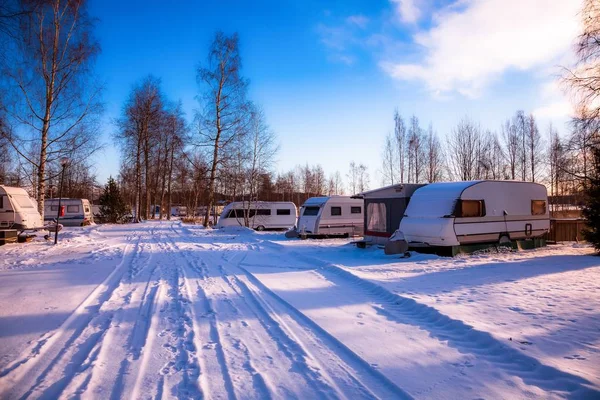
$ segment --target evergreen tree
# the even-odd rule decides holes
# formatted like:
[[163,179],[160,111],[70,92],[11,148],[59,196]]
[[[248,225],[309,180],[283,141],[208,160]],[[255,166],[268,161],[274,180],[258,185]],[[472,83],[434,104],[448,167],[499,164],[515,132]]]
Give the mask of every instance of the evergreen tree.
[[586,202],[583,211],[583,215],[586,221],[588,229],[584,232],[585,239],[593,245],[598,252],[600,252],[600,146],[593,147],[594,165],[595,166],[593,175],[589,180],[586,190]]
[[122,223],[125,217],[129,212],[128,208],[126,203],[121,195],[119,188],[115,180],[110,176],[99,201],[100,203],[100,215],[102,222],[115,223]]

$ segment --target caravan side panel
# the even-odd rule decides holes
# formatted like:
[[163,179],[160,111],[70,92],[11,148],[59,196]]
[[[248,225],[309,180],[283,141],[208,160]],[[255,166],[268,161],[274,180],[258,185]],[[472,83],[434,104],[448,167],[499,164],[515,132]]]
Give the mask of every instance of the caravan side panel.
[[[549,230],[549,215],[546,189],[543,185],[532,183],[506,181],[508,182],[486,181],[477,184],[466,189],[461,196],[461,200],[484,200],[485,215],[480,217],[456,218],[454,230],[459,241],[462,244],[499,241],[500,236],[508,234],[510,239],[523,239],[542,236]],[[543,202],[543,213],[538,209],[534,210],[534,202]]]

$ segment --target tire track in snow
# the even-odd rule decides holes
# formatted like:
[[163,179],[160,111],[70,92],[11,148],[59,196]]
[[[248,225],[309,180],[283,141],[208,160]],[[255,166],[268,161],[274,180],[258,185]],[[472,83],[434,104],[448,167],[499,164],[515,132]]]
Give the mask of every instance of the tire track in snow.
[[[189,274],[197,283],[197,292],[210,309],[211,339],[217,349],[221,349],[223,354],[221,365],[225,365],[229,376],[234,375],[236,379],[232,384],[232,396],[238,395],[242,398],[268,398],[272,395],[279,397],[332,397],[323,395],[324,388],[321,382],[313,380],[306,376],[307,367],[303,367],[297,356],[287,347],[283,345],[281,339],[276,335],[272,335],[271,324],[262,320],[260,315],[246,309],[240,311],[239,306],[244,308],[245,300],[237,291],[231,292],[228,282],[214,266],[215,262],[206,263],[210,258],[206,252],[200,265],[183,250],[173,243],[177,250],[185,259],[190,269]],[[269,359],[274,368],[269,375],[261,373],[254,364],[252,359]],[[243,319],[255,317],[264,330],[253,328]],[[322,390],[315,392],[309,389],[316,386]],[[288,370],[300,375],[293,378]],[[273,376],[281,373],[283,368],[286,376]],[[246,387],[247,382],[252,382],[252,387]],[[225,317],[225,321],[220,321],[220,316]],[[173,233],[180,234],[172,227]],[[228,345],[224,345],[224,340],[228,340]],[[270,340],[263,340],[270,335]],[[276,383],[269,382],[278,379]],[[233,373],[228,373],[231,368]],[[329,386],[324,386],[331,391]],[[221,334],[221,329],[225,334]]]
[[[124,379],[136,366],[139,355],[146,342],[150,319],[155,306],[156,297],[160,287],[160,281],[157,272],[160,263],[150,255],[144,258],[138,256],[134,261],[129,269],[127,278],[122,281],[113,301],[106,304],[103,311],[114,313],[114,318],[107,330],[102,349],[87,377],[77,376],[72,385],[64,391],[68,394],[82,392],[87,396],[106,395],[103,388],[112,387],[111,398],[125,397]],[[145,251],[154,252],[156,244],[154,239],[150,244],[144,246]],[[88,385],[73,390],[77,381],[86,380]],[[154,229],[149,234],[154,238]],[[140,260],[144,261],[140,267]]]
[[[328,398],[411,398],[405,392],[331,336],[289,304],[282,300],[253,277],[250,273],[239,266],[243,258],[235,263],[225,260],[225,253],[222,252],[224,261],[214,260],[212,256],[207,256],[206,261],[214,267],[207,273],[211,276],[220,276],[239,297],[250,311],[242,315],[246,316],[249,312],[262,325],[266,332],[287,356],[305,375],[306,381],[312,386],[318,388],[316,396]],[[204,268],[210,268],[205,264]]]
[[164,393],[176,393],[179,398],[202,398],[206,395],[196,384],[200,370],[193,341],[193,334],[190,327],[190,319],[183,308],[186,302],[181,293],[181,271],[177,263],[173,263],[171,251],[165,240],[164,225],[160,224],[155,229],[159,232],[152,234],[157,247],[155,259],[158,270],[159,285],[149,287],[147,299],[141,307],[128,348],[128,356],[122,363],[118,383],[113,389],[111,398],[161,398]]
[[590,387],[591,383],[583,378],[543,364],[538,360],[523,353],[518,350],[503,343],[488,333],[476,329],[460,320],[453,319],[432,307],[392,292],[373,282],[359,277],[341,266],[316,258],[285,249],[282,245],[266,241],[262,243],[276,250],[290,254],[308,264],[318,268],[315,272],[319,273],[324,278],[340,286],[350,285],[363,291],[380,304],[375,310],[393,323],[412,325],[427,331],[430,335],[463,353],[470,353],[509,374],[518,377],[526,384],[538,387],[545,391],[569,393],[569,397],[584,398],[600,398],[600,393]]
[[[363,395],[367,394],[371,397],[382,398],[412,398],[404,390],[395,384],[355,353],[290,304],[274,293],[248,271],[240,265],[238,268],[242,271],[245,279],[236,278],[242,288],[253,296],[257,302],[264,304],[264,309],[272,314],[276,318],[280,320],[282,315],[288,315],[292,321],[298,325],[312,341],[317,341],[324,346],[325,354],[319,354],[322,359],[335,359],[336,363],[342,371],[340,375],[346,379],[347,389],[354,387],[361,388]],[[281,322],[285,326],[289,327],[290,323]]]
[[[198,384],[207,397],[214,398],[227,398],[232,399],[236,398],[231,377],[225,357],[221,340],[216,321],[216,313],[209,299],[203,290],[199,282],[205,279],[205,273],[200,269],[195,268],[193,261],[186,258],[171,236],[166,235],[168,241],[167,245],[171,252],[183,263],[179,264],[183,281],[183,289],[185,297],[185,307],[191,318],[191,324],[193,335],[193,343],[198,352],[200,371],[198,379]],[[177,233],[173,227],[175,223],[171,223],[170,230]],[[191,282],[192,278],[196,283],[196,288]],[[206,343],[202,343],[202,339],[206,339]]]
[[326,398],[336,398],[343,397],[340,389],[329,375],[326,370],[300,342],[298,338],[287,328],[281,319],[268,311],[268,306],[258,300],[241,281],[234,276],[230,276],[221,263],[219,269],[223,279],[228,283],[232,290],[240,296],[256,318],[279,348],[288,358],[291,362],[295,370],[301,372],[309,384],[313,387],[318,390],[316,394]]
[[[91,293],[57,330],[47,333],[17,360],[5,368],[0,374],[0,397],[17,397],[26,398],[30,396],[52,398],[56,398],[69,383],[71,378],[82,368],[90,367],[88,363],[94,359],[94,355],[99,349],[100,344],[113,317],[112,313],[102,314],[101,307],[111,300],[120,283],[140,249],[139,244],[141,237],[138,232],[136,236],[136,243],[126,245],[123,254],[122,260],[102,283],[95,288]],[[63,371],[62,375],[52,375],[58,370]]]

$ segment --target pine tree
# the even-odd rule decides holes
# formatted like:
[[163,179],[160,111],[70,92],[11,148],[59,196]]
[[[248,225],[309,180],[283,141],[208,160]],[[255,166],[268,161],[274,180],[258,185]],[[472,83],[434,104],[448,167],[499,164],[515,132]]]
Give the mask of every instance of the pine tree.
[[126,203],[121,195],[119,188],[115,180],[110,176],[99,201],[100,203],[100,214],[102,222],[115,223],[122,223],[129,211]]
[[583,215],[587,224],[587,228],[584,232],[585,239],[592,244],[600,254],[600,146],[593,147],[594,164],[595,166],[593,175],[589,180],[586,190],[586,202],[583,211]]

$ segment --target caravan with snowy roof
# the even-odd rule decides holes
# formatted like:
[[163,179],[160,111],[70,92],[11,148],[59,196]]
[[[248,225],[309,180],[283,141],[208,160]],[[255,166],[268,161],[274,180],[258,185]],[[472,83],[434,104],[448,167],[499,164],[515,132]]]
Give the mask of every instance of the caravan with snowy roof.
[[513,181],[483,181],[476,181],[433,183],[420,188],[415,191],[400,224],[399,233],[411,248],[460,246],[483,243],[501,243],[525,239],[538,238],[548,232],[550,224],[547,202],[547,191],[545,186],[536,183]]

